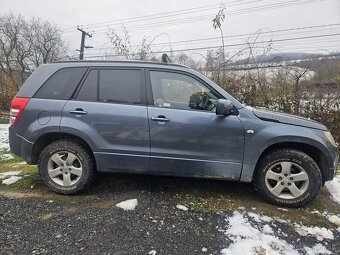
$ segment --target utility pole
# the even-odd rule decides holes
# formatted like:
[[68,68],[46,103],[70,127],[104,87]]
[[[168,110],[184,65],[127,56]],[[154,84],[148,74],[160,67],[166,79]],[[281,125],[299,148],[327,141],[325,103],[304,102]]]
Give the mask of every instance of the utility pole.
[[91,39],[92,35],[82,29],[78,27],[77,26],[77,30],[78,30],[82,33],[81,37],[80,52],[79,59],[82,60],[83,60],[84,55],[85,41],[86,35],[90,37]]

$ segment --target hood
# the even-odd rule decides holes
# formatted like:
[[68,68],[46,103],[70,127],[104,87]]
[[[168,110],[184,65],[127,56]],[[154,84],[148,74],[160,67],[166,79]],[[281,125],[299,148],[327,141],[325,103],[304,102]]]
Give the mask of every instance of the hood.
[[327,127],[320,123],[306,118],[294,115],[284,113],[265,110],[256,109],[252,109],[254,115],[261,119],[261,120],[286,124],[305,127],[316,129],[325,130],[327,130]]

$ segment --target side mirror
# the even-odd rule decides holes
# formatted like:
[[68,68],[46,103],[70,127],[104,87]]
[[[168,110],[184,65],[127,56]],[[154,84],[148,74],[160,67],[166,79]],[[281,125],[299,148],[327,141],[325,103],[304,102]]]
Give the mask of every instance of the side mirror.
[[233,111],[233,105],[231,101],[229,100],[223,99],[219,99],[217,100],[216,111],[216,115],[230,115]]

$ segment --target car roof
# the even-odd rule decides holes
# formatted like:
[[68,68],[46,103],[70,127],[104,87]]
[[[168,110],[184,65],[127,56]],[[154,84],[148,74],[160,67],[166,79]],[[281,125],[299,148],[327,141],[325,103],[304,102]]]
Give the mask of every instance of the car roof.
[[78,65],[87,66],[95,66],[104,65],[106,66],[112,64],[116,65],[133,66],[142,66],[144,67],[148,65],[152,66],[156,65],[161,66],[169,66],[186,68],[190,69],[187,66],[178,64],[163,62],[150,61],[130,60],[69,60],[65,61],[55,61],[48,64],[66,64],[69,66],[73,64],[75,66],[80,66]]

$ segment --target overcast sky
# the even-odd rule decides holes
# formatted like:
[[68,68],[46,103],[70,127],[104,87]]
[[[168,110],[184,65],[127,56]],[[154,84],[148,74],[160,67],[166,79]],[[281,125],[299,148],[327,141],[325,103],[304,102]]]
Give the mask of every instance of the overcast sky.
[[[151,38],[161,35],[155,39],[153,43],[165,43],[172,42],[171,47],[175,50],[217,46],[221,43],[219,39],[177,43],[175,42],[199,39],[219,37],[220,31],[213,29],[211,20],[218,11],[221,1],[211,0],[142,0],[138,1],[126,0],[72,0],[32,0],[28,1],[18,0],[0,0],[0,13],[12,12],[16,14],[21,14],[28,18],[32,16],[38,16],[53,22],[65,30],[63,36],[70,46],[70,53],[79,47],[80,41],[80,32],[76,30],[77,24],[93,33],[93,38],[86,41],[87,45],[95,47],[86,51],[85,56],[93,56],[103,54],[108,51],[109,44],[105,34],[109,27],[120,30],[123,22],[117,20],[148,16],[141,19],[125,20],[125,25],[130,32],[132,46],[138,44],[144,36]],[[260,29],[265,32],[259,39],[265,41],[269,39],[274,39],[273,47],[285,52],[312,52],[324,50],[335,51],[340,51],[340,37],[332,34],[340,34],[340,21],[340,0],[242,0],[231,0],[225,1],[226,7],[226,19],[223,25],[223,32],[226,37],[225,44],[235,46],[227,46],[226,50],[229,54],[243,47],[235,44],[244,43],[250,35],[238,36],[234,35],[254,33]],[[323,27],[267,33],[271,31],[294,28],[317,26],[323,25]],[[288,41],[275,42],[275,40],[310,36],[314,38]],[[154,46],[155,51],[169,50],[169,45],[163,44]],[[207,50],[189,50],[190,54],[203,53]],[[151,16],[160,13],[168,13],[161,16]],[[313,37],[321,35],[331,35],[326,37]],[[111,23],[92,24],[111,21]]]

